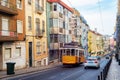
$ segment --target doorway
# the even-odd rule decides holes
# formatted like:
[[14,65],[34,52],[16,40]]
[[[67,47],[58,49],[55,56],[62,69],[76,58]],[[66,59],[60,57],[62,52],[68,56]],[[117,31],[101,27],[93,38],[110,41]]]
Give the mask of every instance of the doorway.
[[32,42],[29,42],[29,67],[32,67]]

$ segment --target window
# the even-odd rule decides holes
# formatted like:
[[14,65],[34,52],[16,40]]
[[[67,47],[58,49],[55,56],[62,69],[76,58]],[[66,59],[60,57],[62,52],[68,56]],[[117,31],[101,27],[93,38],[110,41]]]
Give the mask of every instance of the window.
[[31,16],[28,16],[28,30],[32,30],[32,21],[31,23],[32,19],[31,21]]
[[8,6],[8,0],[1,0],[1,5],[4,6]]
[[9,25],[8,19],[4,18],[2,18],[2,30],[8,30],[8,23]]
[[42,24],[42,29],[44,33],[45,31],[45,21],[43,19]]
[[50,35],[50,41],[51,43],[55,43],[58,42],[58,35],[54,34],[52,35]]
[[40,34],[40,19],[38,18],[36,18],[36,34]]
[[63,28],[59,28],[59,32],[63,33]]
[[50,35],[50,43],[53,43],[54,41],[53,35],[51,33]]
[[63,28],[63,22],[60,18],[59,21],[59,27]]
[[5,48],[5,59],[10,59],[11,57],[11,48]]
[[22,0],[17,0],[17,7],[18,9],[22,9]]
[[35,5],[36,9],[39,9],[39,6],[40,0],[35,0]]
[[40,54],[41,53],[40,50],[41,52],[40,47],[40,42],[38,42],[36,43],[36,47],[37,51],[36,49],[37,54]]
[[43,42],[43,53],[45,53],[46,49],[46,44],[47,43]]
[[44,9],[44,0],[40,0],[42,1],[42,6]]
[[23,33],[23,22],[21,20],[17,20],[17,33]]
[[21,47],[16,47],[16,54],[15,52],[16,57],[17,57],[21,56]]
[[9,20],[6,18],[2,18],[2,36],[8,36],[9,34],[9,30],[8,32],[9,28]]
[[31,4],[31,0],[28,0],[28,3]]
[[57,11],[57,6],[58,5],[54,4],[54,11]]
[[50,27],[53,27],[53,22],[52,18],[49,19],[50,23]]
[[50,19],[50,26],[53,27],[58,27],[58,19]]
[[55,43],[58,42],[58,35],[54,35],[54,41]]

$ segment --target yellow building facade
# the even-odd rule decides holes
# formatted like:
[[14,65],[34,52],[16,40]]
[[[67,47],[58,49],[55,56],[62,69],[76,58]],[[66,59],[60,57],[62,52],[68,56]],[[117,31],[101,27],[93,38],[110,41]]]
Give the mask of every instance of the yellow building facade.
[[27,63],[26,61],[27,66],[31,67],[34,66],[39,66],[48,65],[48,55],[47,42],[46,21],[46,0],[25,0],[25,19],[26,27],[26,31],[25,35],[26,35],[25,39],[26,43],[26,55]]
[[91,56],[91,54],[94,55],[98,55],[99,52],[103,51],[103,40],[102,35],[94,31],[90,30],[89,29],[88,36],[88,51],[90,54]]

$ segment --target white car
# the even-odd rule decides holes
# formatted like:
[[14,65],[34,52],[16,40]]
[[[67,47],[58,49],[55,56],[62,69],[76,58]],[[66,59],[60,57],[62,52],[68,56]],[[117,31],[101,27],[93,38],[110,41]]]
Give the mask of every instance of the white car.
[[98,57],[94,56],[91,56],[87,58],[84,64],[84,68],[86,69],[88,67],[93,67],[100,68],[100,59],[99,61]]

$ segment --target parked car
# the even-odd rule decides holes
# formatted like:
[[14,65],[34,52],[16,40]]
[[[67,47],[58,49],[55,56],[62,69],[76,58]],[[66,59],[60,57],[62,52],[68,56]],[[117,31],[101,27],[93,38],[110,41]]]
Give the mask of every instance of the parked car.
[[90,56],[89,58],[88,56],[84,64],[84,68],[87,69],[89,67],[93,67],[100,68],[100,59],[98,57],[94,56]]

